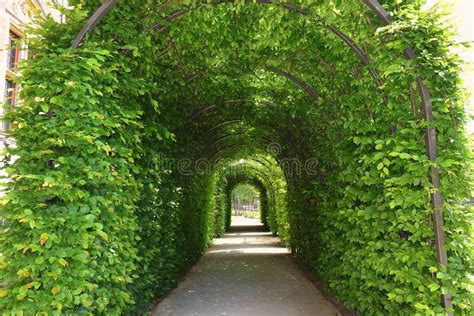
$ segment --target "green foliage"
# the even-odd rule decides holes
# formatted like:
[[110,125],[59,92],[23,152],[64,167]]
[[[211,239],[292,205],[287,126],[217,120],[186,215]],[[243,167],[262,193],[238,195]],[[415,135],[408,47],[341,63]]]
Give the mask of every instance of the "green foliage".
[[[80,49],[74,51],[67,47],[101,1],[73,1],[74,9],[64,9],[67,23],[58,24],[46,19],[28,44],[34,57],[25,63],[20,80],[22,106],[9,116],[16,145],[7,149],[5,164],[10,177],[0,215],[8,227],[0,236],[0,305],[4,314],[83,314],[106,315],[143,313],[154,296],[162,296],[174,286],[178,276],[199,258],[214,237],[221,235],[230,224],[232,189],[243,182],[257,187],[261,198],[261,221],[322,279],[343,303],[365,315],[430,315],[446,313],[439,300],[441,293],[451,291],[456,314],[472,314],[472,282],[473,268],[472,211],[465,202],[469,195],[466,140],[463,131],[465,118],[459,77],[460,61],[451,54],[451,29],[443,23],[443,11],[421,11],[421,1],[382,1],[395,21],[385,28],[361,1],[296,1],[295,6],[311,9],[305,17],[281,5],[238,2],[207,4],[199,2],[121,1],[87,37]],[[430,172],[432,166],[440,167],[449,267],[437,265],[433,241]],[[424,140],[426,126],[415,82],[419,76],[431,90],[439,156],[434,163],[427,158]],[[334,24],[370,57],[371,69],[327,25]],[[316,90],[318,98],[309,96],[296,82],[277,74],[271,66],[293,74]],[[191,11],[175,19],[165,18],[183,6]],[[409,61],[403,57],[403,50],[412,47],[418,57]]]
[[[53,311],[117,311],[133,301],[125,286],[130,282],[137,258],[135,233],[137,229],[136,204],[140,185],[133,175],[140,171],[132,163],[138,156],[135,139],[139,139],[140,124],[140,110],[134,107],[122,108],[116,105],[125,101],[123,95],[116,92],[124,86],[116,77],[124,69],[119,60],[104,50],[84,50],[81,57],[65,52],[61,56],[45,53],[23,70],[25,78],[21,96],[25,103],[15,113],[12,134],[16,142],[16,148],[9,148],[7,154],[12,164],[6,164],[12,181],[8,185],[9,190],[1,216],[6,219],[8,228],[2,235],[2,252],[5,266],[3,270],[9,289],[2,305],[14,313],[21,310],[42,312]],[[62,81],[66,72],[69,81]]]
[[239,186],[235,188],[233,193],[234,197],[239,199],[246,203],[250,203],[251,202],[256,198],[258,197],[258,192],[251,185],[247,185],[243,184],[245,185],[239,185]]
[[[233,197],[236,191],[243,188],[253,196],[256,192],[260,199],[260,219],[263,225],[275,235],[279,235],[283,242],[287,240],[289,235],[278,227],[284,227],[285,223],[285,219],[279,217],[277,214],[286,214],[286,209],[284,206],[284,201],[286,197],[286,187],[283,175],[277,163],[270,156],[258,155],[248,160],[244,159],[240,162],[222,166],[218,170],[217,187],[222,188],[216,193],[217,206],[215,213],[217,219],[221,218],[225,218],[224,222],[220,221],[215,228],[216,232],[223,232],[231,225],[232,205]],[[267,164],[263,164],[258,160],[264,158]],[[220,233],[215,234],[219,237]]]

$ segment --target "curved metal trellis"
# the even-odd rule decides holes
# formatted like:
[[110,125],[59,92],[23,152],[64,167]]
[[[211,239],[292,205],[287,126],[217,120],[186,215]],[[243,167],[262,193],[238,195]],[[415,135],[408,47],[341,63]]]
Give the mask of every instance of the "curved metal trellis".
[[[430,178],[434,191],[432,194],[432,203],[434,210],[434,224],[436,251],[438,262],[445,266],[448,264],[447,253],[445,247],[445,236],[443,225],[442,202],[442,198],[440,190],[440,181],[439,170],[432,166]],[[72,44],[72,48],[78,48],[86,36],[113,7],[117,4],[119,0],[106,0],[100,7],[91,17],[75,38]],[[365,53],[355,42],[332,25],[325,26],[347,44],[363,64],[367,65],[377,87],[381,87],[382,85],[377,72],[374,68],[370,67],[371,61]],[[417,88],[422,101],[422,105],[424,114],[424,119],[428,122],[433,122],[433,113],[430,92],[423,82],[422,78],[417,78]],[[429,159],[433,161],[437,158],[436,141],[436,129],[432,126],[426,126],[426,147]],[[392,20],[387,12],[377,0],[360,0],[365,4],[376,14],[383,23],[387,25],[392,23]],[[282,3],[281,6],[303,15],[308,15],[308,11],[297,8],[297,6],[291,3]],[[443,305],[447,308],[452,308],[451,295],[447,293],[443,295]],[[412,59],[416,58],[413,50],[409,49],[405,51],[405,57]],[[272,0],[257,0],[256,3],[265,4],[271,4],[276,3]],[[175,16],[181,16],[190,10],[177,10]],[[383,100],[386,105],[388,101],[384,95]],[[229,1],[214,1],[215,4]]]
[[[209,158],[211,161],[215,159],[217,155],[226,150],[233,147],[237,146],[244,146],[248,148],[250,144],[244,143],[236,143],[238,144],[233,144],[228,146],[224,146],[220,148],[217,148],[217,152],[216,150]],[[276,159],[277,157],[276,153],[270,151],[270,148],[264,148],[266,149],[262,151],[264,151],[271,155]],[[267,145],[271,144],[275,144],[275,141],[274,141],[262,136],[262,140],[263,140],[267,141]],[[291,143],[290,139],[286,138],[282,138],[282,140],[284,140],[287,145],[291,145]],[[212,147],[208,145],[205,148],[201,153],[205,151]],[[297,151],[297,147],[291,146],[293,147],[295,151]],[[279,134],[280,137],[285,137],[281,134]],[[279,152],[280,155],[283,152]],[[287,157],[285,158],[289,158],[291,157]],[[232,135],[227,135],[230,136]]]
[[[295,138],[293,134],[280,128],[273,124],[264,124],[270,129],[274,130],[281,138],[285,143],[293,148],[295,152],[295,154],[299,153],[299,148],[296,144],[294,140]],[[229,120],[218,124],[207,130],[205,134],[207,137],[211,131],[213,132],[217,130],[222,127],[223,127],[237,123],[242,123],[247,122],[243,119],[238,119],[236,120]],[[208,150],[214,144],[223,139],[240,134],[245,134],[243,133],[233,133],[231,134],[225,135],[212,143],[207,145],[201,152]],[[305,154],[303,151],[303,156]]]
[[300,78],[296,76],[289,72],[286,72],[278,68],[272,66],[268,66],[267,69],[272,72],[276,74],[284,77],[288,79],[293,82],[306,92],[313,100],[317,100],[319,99],[319,95],[316,91],[312,86],[308,84]]
[[[188,121],[194,121],[207,112],[214,110],[222,106],[233,103],[253,103],[258,102],[263,105],[267,108],[270,109],[276,113],[281,113],[286,112],[287,117],[291,118],[291,119],[299,132],[304,137],[298,137],[306,140],[306,135],[304,130],[301,126],[302,117],[297,116],[293,117],[289,111],[284,108],[266,100],[258,101],[250,99],[244,99],[240,100],[229,100],[222,103],[210,105],[196,110],[188,119]],[[304,149],[303,155],[306,156],[310,152],[309,144],[303,143]],[[292,141],[291,144],[295,149],[299,149],[294,141]],[[279,133],[285,133],[281,128]],[[225,138],[231,135],[228,135],[220,138]],[[218,139],[214,141],[217,142],[222,139]],[[295,137],[291,137],[291,139],[295,140]],[[299,141],[298,144],[302,144]]]
[[[273,153],[268,151],[262,150],[264,152],[272,156],[277,162],[284,174],[287,183],[290,187],[294,186],[296,174],[291,172],[286,168],[281,168],[285,165],[283,163],[278,156]],[[215,158],[220,154],[229,150],[232,149],[243,147],[244,148],[248,148],[248,144],[239,143],[235,143],[222,148],[216,152],[212,155],[211,160],[217,160],[220,158]],[[269,143],[273,143],[273,141],[269,139],[263,138]],[[291,157],[285,156],[282,158],[289,158]]]
[[[324,26],[344,42],[353,52],[363,64],[367,66],[370,74],[377,88],[381,88],[383,84],[379,77],[377,70],[371,66],[371,60],[361,47],[348,36],[332,25],[324,23],[324,20],[318,17],[319,22],[323,21]],[[106,14],[117,4],[118,0],[107,0],[96,12],[90,19],[75,39],[71,48],[78,48],[84,39],[87,33],[91,31]],[[243,0],[248,3],[267,4],[277,4],[284,8],[304,16],[308,16],[309,12],[307,10],[299,8],[293,3],[279,3],[272,0],[258,0],[254,1],[248,0]],[[170,22],[183,15],[192,11],[191,9],[178,9],[165,19]],[[230,2],[229,0],[214,0],[209,4],[220,4]],[[297,81],[292,80],[291,77],[287,77],[298,85],[307,92],[306,86],[302,85]],[[388,100],[386,96],[382,95],[383,104],[388,105]],[[151,28],[157,28],[156,25],[162,28],[162,24],[157,24]],[[314,93],[309,93],[312,98],[314,99]],[[285,75],[281,73],[277,73],[283,76]],[[198,7],[192,8],[197,9]]]
[[[447,267],[448,263],[448,259],[445,244],[444,220],[442,212],[442,198],[440,190],[440,176],[439,169],[435,167],[431,167],[431,172],[430,179],[434,190],[431,195],[432,205],[434,209],[434,223],[435,241],[437,258],[439,263]],[[417,78],[417,87],[422,103],[424,118],[427,122],[433,122],[433,112],[430,92],[424,83],[422,78]],[[426,147],[428,156],[431,161],[435,161],[437,156],[436,133],[436,128],[429,123],[426,128]],[[386,26],[393,22],[387,11],[383,7],[377,0],[362,0],[379,18]],[[446,293],[442,295],[442,303],[447,309],[452,309],[452,298],[450,293]],[[405,50],[404,54],[407,59],[416,59],[416,55],[411,48]],[[452,315],[452,311],[448,314]]]
[[[257,168],[252,166],[248,166],[247,163],[242,163],[244,164],[240,164],[237,166],[245,170],[246,169],[251,169],[255,171],[262,177],[262,181],[268,182],[268,186],[271,187],[271,181],[269,181],[269,175]],[[268,168],[270,167],[266,165],[260,161],[255,159],[256,158],[252,158],[247,161],[253,161],[258,163],[264,167],[264,168],[270,172],[273,172]],[[231,176],[238,177],[239,175],[234,174],[230,174]],[[248,177],[246,174],[245,177]],[[251,175],[250,179],[252,177]]]

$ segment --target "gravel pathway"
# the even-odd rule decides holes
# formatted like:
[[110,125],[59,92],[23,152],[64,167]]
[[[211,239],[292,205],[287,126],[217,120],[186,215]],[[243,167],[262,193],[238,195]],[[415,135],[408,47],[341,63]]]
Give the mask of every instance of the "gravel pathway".
[[329,316],[341,315],[336,309],[322,294],[289,257],[289,253],[287,249],[280,246],[277,238],[265,231],[258,220],[248,219],[241,217],[233,217],[231,230],[221,238],[215,239],[214,244],[198,262],[170,295],[158,304],[152,315],[171,315],[175,316],[196,315],[253,315],[290,316],[294,315]]

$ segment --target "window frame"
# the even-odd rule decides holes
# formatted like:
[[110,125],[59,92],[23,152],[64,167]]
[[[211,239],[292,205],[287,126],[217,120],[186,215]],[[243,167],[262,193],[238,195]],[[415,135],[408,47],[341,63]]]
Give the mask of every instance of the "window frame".
[[[2,116],[0,117],[1,125],[1,130],[5,132],[10,128],[10,122],[4,118],[8,112],[13,111],[18,104],[18,95],[19,85],[14,81],[19,75],[17,71],[19,63],[27,56],[23,51],[24,47],[23,43],[24,35],[16,25],[10,25],[9,34],[9,40],[8,45],[10,46],[12,42],[12,37],[15,42],[14,57],[13,64],[11,58],[13,50],[9,46],[7,50],[6,72],[4,80],[4,85],[5,89],[3,98],[3,102],[5,105],[9,103],[8,108],[4,107],[1,111]],[[8,88],[9,84],[12,87]]]
[[[7,52],[7,71],[9,71],[15,73],[20,61],[21,61],[22,57],[22,46],[21,42],[23,37],[21,33],[16,30],[16,28],[10,28],[9,33],[9,39],[8,44],[9,46]],[[14,43],[14,50],[12,48],[12,43]],[[13,58],[12,60],[12,52],[14,51]]]

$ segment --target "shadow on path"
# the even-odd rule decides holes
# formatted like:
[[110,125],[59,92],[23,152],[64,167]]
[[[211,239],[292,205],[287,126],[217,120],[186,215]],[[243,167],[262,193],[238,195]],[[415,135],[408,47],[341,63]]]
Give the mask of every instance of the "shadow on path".
[[290,258],[288,250],[280,245],[278,239],[265,229],[257,220],[240,217],[232,217],[233,225],[223,237],[215,239],[213,245],[172,293],[157,305],[152,315],[174,315],[178,316],[191,315],[263,315],[279,316],[306,315],[310,316],[340,315],[336,309],[323,295]]

